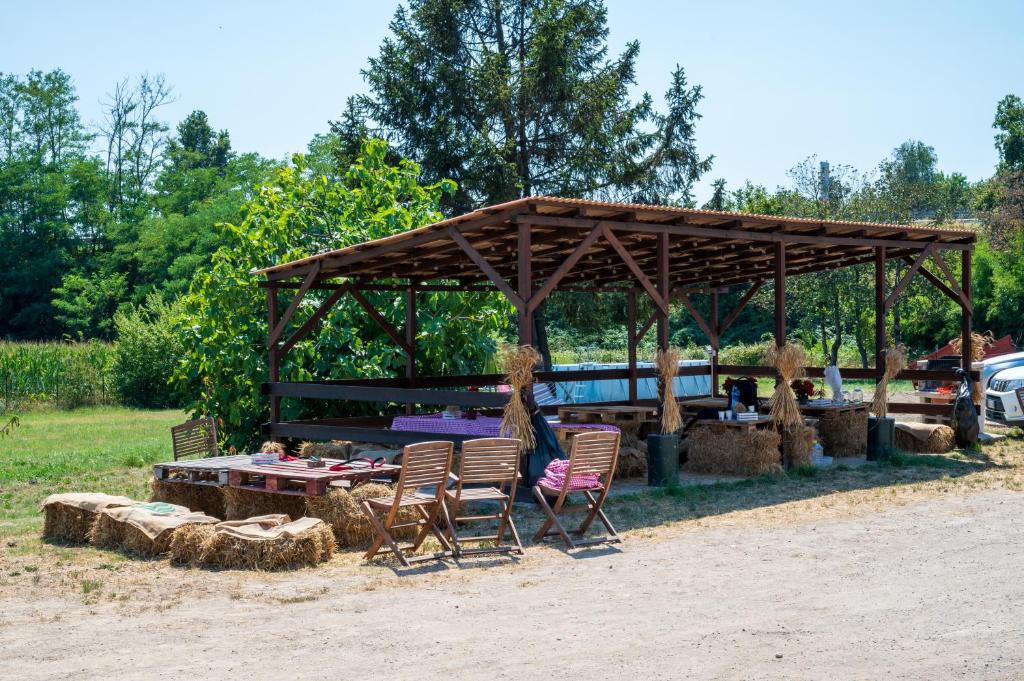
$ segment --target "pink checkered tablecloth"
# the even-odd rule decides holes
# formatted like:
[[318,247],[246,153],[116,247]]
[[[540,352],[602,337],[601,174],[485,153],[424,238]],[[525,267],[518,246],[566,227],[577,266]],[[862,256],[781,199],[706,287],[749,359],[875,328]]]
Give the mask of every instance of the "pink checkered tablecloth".
[[[496,417],[478,416],[474,419],[459,418],[455,419],[447,419],[438,414],[430,415],[395,416],[390,429],[398,431],[426,432],[453,435],[466,435],[484,437],[498,437],[501,419]],[[602,430],[609,431],[619,431],[616,426],[605,424],[569,424],[549,423],[553,429],[565,428]]]

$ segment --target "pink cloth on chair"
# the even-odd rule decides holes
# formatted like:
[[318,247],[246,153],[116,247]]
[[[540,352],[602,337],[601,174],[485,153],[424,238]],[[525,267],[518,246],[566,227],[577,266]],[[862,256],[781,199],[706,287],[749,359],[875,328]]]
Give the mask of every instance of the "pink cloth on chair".
[[[545,469],[544,475],[539,479],[538,484],[548,488],[561,489],[565,482],[565,477],[569,467],[569,461],[564,459],[555,459],[549,463]],[[570,478],[569,491],[595,488],[600,486],[600,478],[598,474],[591,473],[589,474],[576,474]]]

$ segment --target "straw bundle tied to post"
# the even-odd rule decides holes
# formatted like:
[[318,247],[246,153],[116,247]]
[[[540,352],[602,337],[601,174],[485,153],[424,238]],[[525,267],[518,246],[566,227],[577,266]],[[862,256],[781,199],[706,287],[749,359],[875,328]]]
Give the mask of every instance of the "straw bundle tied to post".
[[655,361],[663,391],[662,412],[660,422],[660,430],[662,434],[672,434],[682,426],[682,420],[678,404],[674,396],[674,380],[677,374],[681,353],[678,349],[670,347],[664,350],[659,349],[656,354]]
[[523,390],[529,387],[533,380],[532,373],[535,366],[541,359],[539,353],[531,346],[527,345],[516,347],[505,345],[499,351],[499,365],[505,375],[505,381],[512,387],[509,400],[504,409],[499,431],[505,436],[520,439],[523,449],[532,451],[536,446],[536,439],[531,422],[531,418],[523,399]]
[[907,356],[905,347],[901,345],[885,351],[885,361],[884,372],[876,387],[872,400],[870,410],[877,418],[886,418],[888,408],[888,383],[907,367]]
[[[972,362],[978,362],[984,360],[986,349],[995,343],[995,339],[991,333],[982,334],[978,332],[971,332],[971,358]],[[951,348],[958,354],[962,356],[963,338],[958,336],[950,341]]]
[[803,422],[795,394],[790,384],[793,379],[801,376],[806,359],[805,351],[802,346],[790,343],[786,343],[781,346],[770,348],[766,354],[766,362],[775,367],[780,377],[779,381],[772,396],[769,401],[770,410],[769,415],[776,423],[785,428],[801,425]]

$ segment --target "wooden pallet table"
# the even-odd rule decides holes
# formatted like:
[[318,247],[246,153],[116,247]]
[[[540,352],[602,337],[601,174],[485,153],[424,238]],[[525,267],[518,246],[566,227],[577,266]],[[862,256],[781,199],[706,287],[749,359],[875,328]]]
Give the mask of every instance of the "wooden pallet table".
[[728,420],[712,419],[699,419],[695,421],[695,425],[711,427],[718,426],[747,431],[768,427],[773,424],[773,420],[769,417],[763,416],[756,419],[745,420],[733,419]]
[[153,469],[154,478],[159,481],[177,483],[186,483],[199,485],[224,486],[228,484],[228,470],[235,465],[244,465],[249,463],[250,455],[231,455],[189,460],[179,460],[171,462],[154,464]]
[[638,428],[644,424],[655,419],[657,412],[657,407],[631,405],[592,407],[567,405],[559,407],[558,412],[559,420],[563,423],[599,423],[629,428],[633,427]]
[[327,493],[330,486],[335,482],[348,481],[350,486],[374,478],[396,476],[402,467],[388,464],[374,468],[359,466],[339,471],[331,471],[330,466],[340,462],[326,460],[324,468],[309,468],[306,459],[265,465],[244,465],[231,467],[228,472],[228,483],[231,487],[271,493],[304,496],[321,496]]
[[[912,393],[921,403],[928,404],[933,404],[950,405],[950,414],[952,411],[952,405],[955,401],[956,397],[956,393],[940,393],[936,391],[923,391],[919,390]],[[951,421],[951,416],[926,416],[922,416],[922,422],[927,423],[935,423],[949,425]]]

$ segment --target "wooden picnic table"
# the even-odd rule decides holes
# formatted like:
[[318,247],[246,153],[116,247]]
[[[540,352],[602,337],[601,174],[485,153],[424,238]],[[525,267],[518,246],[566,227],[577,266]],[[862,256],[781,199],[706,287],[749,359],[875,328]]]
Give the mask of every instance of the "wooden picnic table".
[[628,429],[639,429],[643,424],[655,421],[658,407],[633,405],[599,406],[587,406],[563,405],[558,408],[559,421],[564,424],[578,424],[597,423],[606,424]]
[[821,416],[851,411],[867,410],[870,405],[868,402],[852,402],[840,404],[824,405],[804,404],[798,405],[801,412],[806,415]]
[[306,459],[293,461],[281,461],[275,464],[257,465],[248,464],[231,466],[228,470],[228,484],[232,487],[264,492],[304,496],[321,496],[327,493],[330,486],[343,486],[352,487],[373,479],[386,478],[393,480],[401,472],[401,466],[384,464],[371,468],[368,463],[350,462],[345,470],[331,471],[330,466],[345,463],[338,460],[324,459],[325,466],[310,468]]
[[[918,398],[923,404],[931,404],[952,405],[956,398],[956,393],[942,393],[935,391],[926,391],[917,390],[911,393],[911,395]],[[929,416],[927,415],[922,418],[922,422],[929,423],[949,424],[951,420],[951,416]]]

